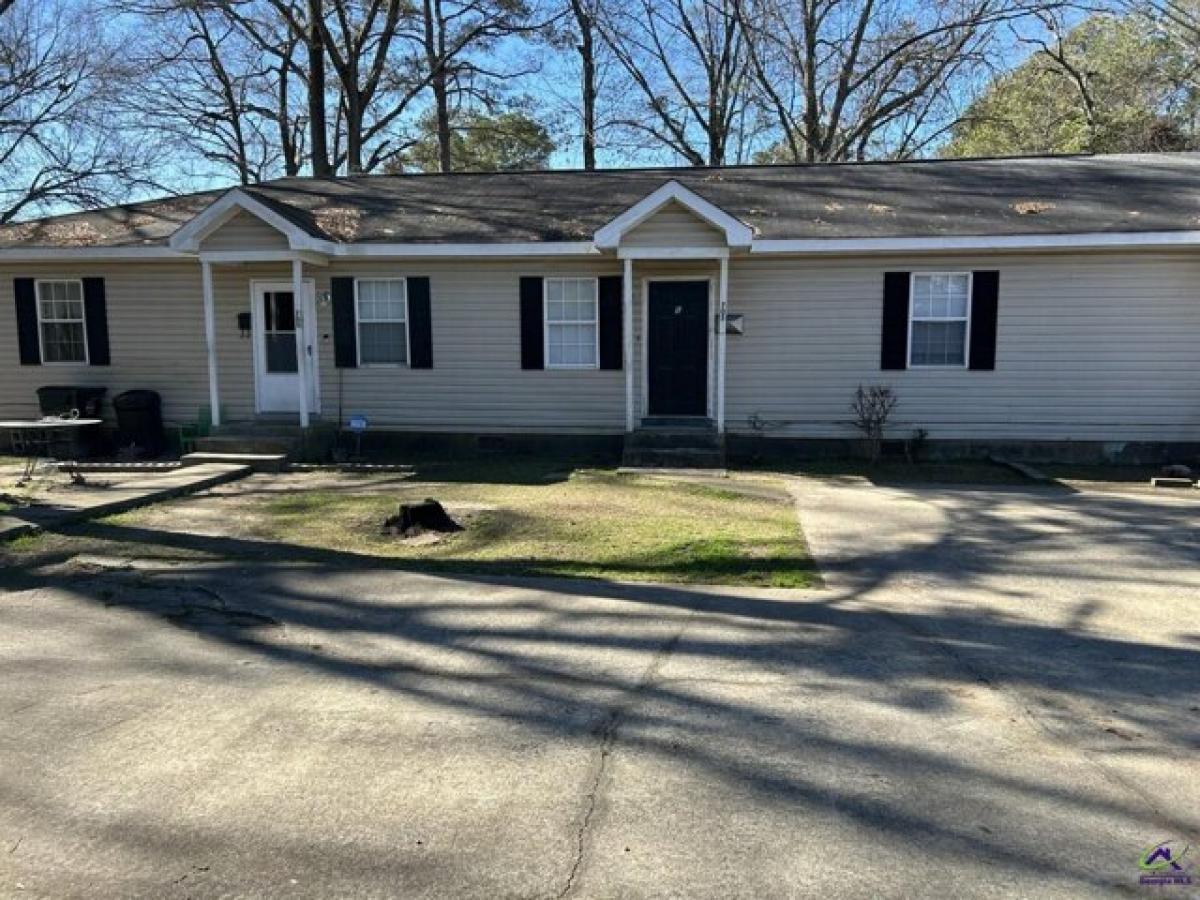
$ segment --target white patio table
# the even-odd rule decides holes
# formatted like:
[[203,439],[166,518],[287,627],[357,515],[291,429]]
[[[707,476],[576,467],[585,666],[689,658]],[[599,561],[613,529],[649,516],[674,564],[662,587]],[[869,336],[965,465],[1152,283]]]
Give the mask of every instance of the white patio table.
[[25,465],[19,484],[25,484],[31,479],[40,461],[57,461],[61,470],[67,473],[75,483],[83,479],[77,470],[77,461],[71,458],[72,454],[68,452],[64,458],[56,459],[56,447],[72,448],[72,430],[102,424],[101,419],[49,416],[34,420],[0,420],[0,430],[10,431],[14,453],[25,458]]

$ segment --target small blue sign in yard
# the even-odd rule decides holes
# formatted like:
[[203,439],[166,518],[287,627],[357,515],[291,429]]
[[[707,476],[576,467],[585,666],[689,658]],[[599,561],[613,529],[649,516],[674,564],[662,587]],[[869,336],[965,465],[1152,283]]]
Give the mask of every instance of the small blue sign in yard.
[[358,415],[349,416],[348,425],[349,430],[356,432],[362,432],[367,430],[368,426],[368,420],[366,416]]

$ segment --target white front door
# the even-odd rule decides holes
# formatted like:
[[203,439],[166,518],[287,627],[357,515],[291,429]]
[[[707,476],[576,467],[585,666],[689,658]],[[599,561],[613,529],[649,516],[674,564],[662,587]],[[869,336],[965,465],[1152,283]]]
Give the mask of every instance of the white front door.
[[[317,412],[319,398],[316,353],[315,291],[312,282],[306,282],[302,303],[296,304],[291,282],[255,282],[252,291],[252,309],[257,408],[258,412],[298,412],[300,405],[301,361],[306,364],[309,412]],[[303,341],[297,342],[297,328],[301,331]],[[301,360],[301,345],[306,359]]]

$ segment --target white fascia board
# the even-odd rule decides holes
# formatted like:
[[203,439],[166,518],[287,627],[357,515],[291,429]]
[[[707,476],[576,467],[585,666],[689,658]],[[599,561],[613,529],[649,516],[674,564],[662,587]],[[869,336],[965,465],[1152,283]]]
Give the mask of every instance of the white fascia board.
[[629,247],[619,249],[617,255],[619,259],[646,260],[712,260],[727,259],[731,252],[725,247],[706,248],[702,247]]
[[623,235],[647,219],[664,206],[673,201],[683,206],[715,228],[724,232],[728,245],[737,248],[750,248],[753,238],[752,228],[676,181],[672,180],[645,197],[596,231],[594,237],[594,244],[601,249],[613,249],[618,246]]
[[331,242],[319,240],[242,190],[235,188],[227,192],[186,223],[171,236],[168,246],[177,250],[194,252],[199,250],[202,241],[241,211],[245,211],[283,234],[288,240],[289,247],[295,250],[311,250],[319,252],[329,252],[327,248],[333,246]]
[[309,251],[283,250],[220,250],[218,251],[200,251],[197,255],[200,260],[216,264],[226,264],[268,262],[289,262],[297,260],[318,265],[326,265],[329,259],[328,255]]
[[27,248],[17,247],[0,249],[0,262],[35,262],[51,260],[129,261],[148,260],[180,260],[192,258],[191,255],[160,245],[141,247],[85,247],[53,248],[39,247]]
[[1200,246],[1200,231],[1177,231],[1173,232],[1132,232],[1020,235],[862,238],[830,239],[786,239],[754,241],[751,250],[752,255],[775,254],[824,254],[922,252],[926,253],[995,250],[1069,250],[1138,248],[1143,249],[1164,249]]
[[[477,258],[596,257],[602,252],[590,242],[501,243],[489,244],[341,244],[310,239],[306,247],[276,251],[212,251],[200,253],[159,245],[140,247],[0,248],[0,263],[56,261],[165,261],[203,258],[215,263],[282,261],[298,258],[322,265],[332,258],[344,259],[367,258]],[[749,250],[755,256],[782,254],[803,255],[966,252],[971,251],[1030,251],[1128,249],[1182,249],[1200,246],[1200,231],[1176,231],[1168,232],[1134,232],[910,238],[786,239],[754,241]],[[718,259],[729,254],[724,248],[626,248],[618,251],[618,258],[645,259]]]
[[325,251],[338,258],[421,257],[429,258],[466,257],[484,258],[491,257],[525,257],[588,256],[598,254],[597,248],[590,242],[575,242],[482,243],[396,244],[335,244],[332,251]]
[[306,248],[283,250],[252,250],[190,251],[159,245],[144,247],[0,248],[0,262],[34,262],[46,260],[91,260],[95,261],[184,260],[200,258],[214,263],[290,261],[297,258],[317,264],[326,264],[330,258],[348,259],[363,258],[484,258],[583,257],[601,255],[591,242],[500,243],[490,244],[343,244],[313,240]]

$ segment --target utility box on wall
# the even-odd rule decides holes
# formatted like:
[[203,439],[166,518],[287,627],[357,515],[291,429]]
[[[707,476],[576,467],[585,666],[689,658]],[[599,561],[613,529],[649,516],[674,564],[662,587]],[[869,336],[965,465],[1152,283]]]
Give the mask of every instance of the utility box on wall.
[[[744,314],[739,314],[727,313],[725,319],[726,323],[725,332],[728,335],[740,335],[744,334]],[[720,318],[718,315],[714,331],[720,332]]]

